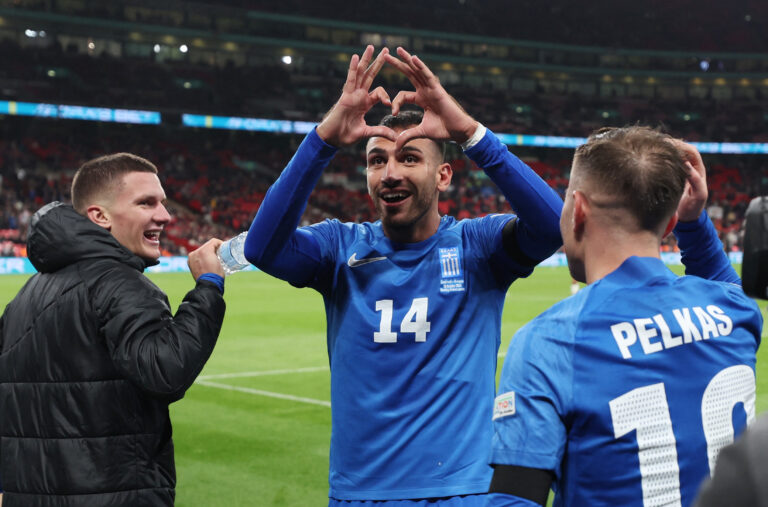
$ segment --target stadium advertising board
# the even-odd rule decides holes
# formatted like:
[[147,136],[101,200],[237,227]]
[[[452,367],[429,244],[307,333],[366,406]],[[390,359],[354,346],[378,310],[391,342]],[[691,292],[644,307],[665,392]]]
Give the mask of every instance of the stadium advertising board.
[[[36,270],[28,259],[24,257],[0,257],[0,275],[9,274],[34,274]],[[187,256],[159,257],[159,264],[151,267],[147,269],[148,272],[159,273],[188,272],[187,261]],[[539,266],[545,266],[554,267],[567,265],[566,256],[561,253],[556,253],[547,259],[541,262]],[[681,265],[680,254],[663,252],[661,255],[662,260],[668,265]],[[730,252],[729,257],[732,264],[742,264],[742,252]],[[258,271],[254,266],[249,266],[243,271]]]

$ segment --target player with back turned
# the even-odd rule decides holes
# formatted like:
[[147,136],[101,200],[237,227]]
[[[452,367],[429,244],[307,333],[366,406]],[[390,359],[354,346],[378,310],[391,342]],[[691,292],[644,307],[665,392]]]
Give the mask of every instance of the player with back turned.
[[[561,246],[557,224],[562,202],[555,192],[491,133],[465,112],[419,59],[398,48],[399,60],[383,50],[374,61],[370,45],[360,58],[353,56],[342,95],[314,132],[310,133],[266,196],[249,231],[245,249],[246,257],[260,269],[298,286],[316,288],[324,297],[327,319],[327,343],[331,372],[332,424],[329,478],[330,505],[353,505],[369,500],[382,501],[382,505],[427,505],[427,499],[440,499],[430,505],[480,505],[492,473],[487,464],[487,445],[492,435],[491,413],[495,386],[496,356],[500,341],[501,312],[507,290],[514,279],[529,275],[536,264]],[[297,228],[311,190],[339,147],[352,145],[367,138],[367,187],[381,220],[371,223],[344,223],[334,220]],[[459,142],[467,155],[486,171],[518,213],[458,221],[438,214],[438,196],[451,185],[452,167],[443,160],[441,141]],[[385,60],[405,74],[416,90],[402,91],[392,101],[381,87],[368,90]],[[392,107],[392,114],[377,126],[367,126],[363,116],[378,102]],[[408,102],[423,108],[423,115],[399,111]]]
[[[493,415],[495,430],[491,459],[495,469],[487,506],[524,506],[545,505],[550,484],[554,483],[555,505],[690,506],[703,479],[711,473],[719,451],[755,417],[755,356],[761,334],[762,319],[756,304],[744,294],[713,227],[703,209],[706,198],[704,167],[696,148],[645,127],[630,127],[595,133],[576,151],[561,220],[561,229],[571,274],[588,287],[538,316],[515,335],[506,356]],[[677,235],[688,274],[699,275],[677,277],[660,261],[659,251],[662,238],[674,228]]]

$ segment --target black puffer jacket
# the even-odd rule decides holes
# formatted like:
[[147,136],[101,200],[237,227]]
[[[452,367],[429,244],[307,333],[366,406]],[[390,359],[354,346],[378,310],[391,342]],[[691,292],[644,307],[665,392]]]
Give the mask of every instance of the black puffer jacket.
[[215,283],[198,282],[173,317],[165,294],[142,274],[146,262],[120,245],[109,232],[76,213],[71,206],[52,203],[33,216],[28,244],[29,258],[40,273],[32,277],[6,309],[0,324],[0,481],[4,490],[3,507],[68,506],[159,506],[174,505],[175,471],[168,404],[181,398],[200,371],[213,350],[224,317],[225,303]]

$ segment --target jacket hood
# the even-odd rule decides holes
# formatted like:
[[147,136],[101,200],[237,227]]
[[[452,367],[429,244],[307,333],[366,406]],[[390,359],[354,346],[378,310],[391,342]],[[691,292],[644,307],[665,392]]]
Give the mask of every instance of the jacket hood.
[[41,272],[52,272],[79,261],[87,259],[111,258],[142,271],[147,267],[158,263],[159,261],[144,259],[136,255],[120,244],[109,231],[97,225],[74,210],[72,206],[59,202],[52,202],[36,212],[30,221],[30,231],[27,242],[28,257],[36,269]]

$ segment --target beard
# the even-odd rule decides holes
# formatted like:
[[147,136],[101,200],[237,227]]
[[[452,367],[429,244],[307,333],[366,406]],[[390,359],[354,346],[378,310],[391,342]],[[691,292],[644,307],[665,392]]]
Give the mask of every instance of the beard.
[[389,211],[383,204],[381,199],[376,199],[376,210],[383,225],[388,228],[403,231],[415,227],[432,208],[435,200],[437,199],[437,195],[411,194],[411,202],[404,209],[400,209],[395,212]]

